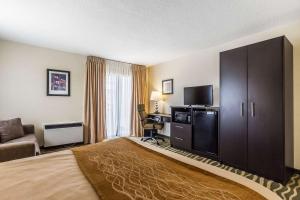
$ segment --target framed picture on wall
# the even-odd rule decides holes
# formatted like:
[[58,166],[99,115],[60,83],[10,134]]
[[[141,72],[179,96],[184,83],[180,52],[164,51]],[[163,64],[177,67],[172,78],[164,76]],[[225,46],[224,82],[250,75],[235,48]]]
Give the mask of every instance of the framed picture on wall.
[[168,79],[166,80],[162,80],[162,94],[173,94],[173,79]]
[[47,69],[47,96],[70,96],[70,71],[66,71],[53,69]]

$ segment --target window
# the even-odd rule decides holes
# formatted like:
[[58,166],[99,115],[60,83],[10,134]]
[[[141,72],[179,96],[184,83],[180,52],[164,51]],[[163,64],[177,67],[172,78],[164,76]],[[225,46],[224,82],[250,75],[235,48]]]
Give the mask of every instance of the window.
[[126,63],[119,62],[107,60],[106,63],[106,130],[107,138],[112,138],[118,136],[129,136],[130,134],[131,108],[132,92],[132,72],[131,65]]

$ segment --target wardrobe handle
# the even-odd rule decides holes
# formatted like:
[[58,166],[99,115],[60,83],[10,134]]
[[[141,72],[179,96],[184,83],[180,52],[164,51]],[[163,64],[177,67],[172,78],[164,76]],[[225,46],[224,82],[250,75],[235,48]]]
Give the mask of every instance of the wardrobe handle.
[[178,137],[175,137],[175,139],[183,141],[183,139]]
[[183,127],[181,126],[176,126],[174,127],[183,129]]
[[250,103],[251,111],[251,116],[254,117],[255,115],[255,103],[253,102]]
[[244,102],[241,102],[240,107],[240,114],[242,118],[244,115]]

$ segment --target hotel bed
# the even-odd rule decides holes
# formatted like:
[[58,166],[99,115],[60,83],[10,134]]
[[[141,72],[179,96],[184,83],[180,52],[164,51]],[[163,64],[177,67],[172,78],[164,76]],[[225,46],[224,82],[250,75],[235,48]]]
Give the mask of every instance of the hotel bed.
[[86,199],[90,200],[103,199],[179,199],[271,199],[273,200],[280,199],[277,195],[259,184],[241,176],[227,171],[154,146],[147,143],[141,142],[136,138],[120,138],[93,145],[89,145],[73,149],[25,159],[11,161],[0,164],[0,199],[28,199],[32,200],[51,199],[69,200],[70,199]]

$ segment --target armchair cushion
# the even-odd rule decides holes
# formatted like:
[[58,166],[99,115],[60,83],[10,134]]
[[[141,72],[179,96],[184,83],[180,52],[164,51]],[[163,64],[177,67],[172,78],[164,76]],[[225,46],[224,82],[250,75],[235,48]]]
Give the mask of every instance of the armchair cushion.
[[0,162],[2,162],[12,160],[29,157],[34,156],[35,156],[35,144],[31,142],[19,142],[17,143],[1,144],[0,147]]
[[0,142],[3,143],[4,143],[13,139],[19,138],[24,136],[24,131],[22,126],[21,119],[20,118],[17,118],[9,120],[1,121],[0,122]]
[[156,122],[154,123],[148,123],[143,126],[144,129],[156,129],[160,130],[163,129],[164,125],[165,124],[161,123]]
[[150,124],[152,123],[149,123],[145,124],[143,128],[146,129],[154,129],[154,123]]
[[8,141],[7,143],[6,141],[6,144],[10,144],[10,143],[12,144],[17,143],[28,142],[34,144],[36,154],[40,154],[40,150],[39,146],[38,141],[34,133],[29,133],[31,134],[27,134],[23,137],[22,137]]

